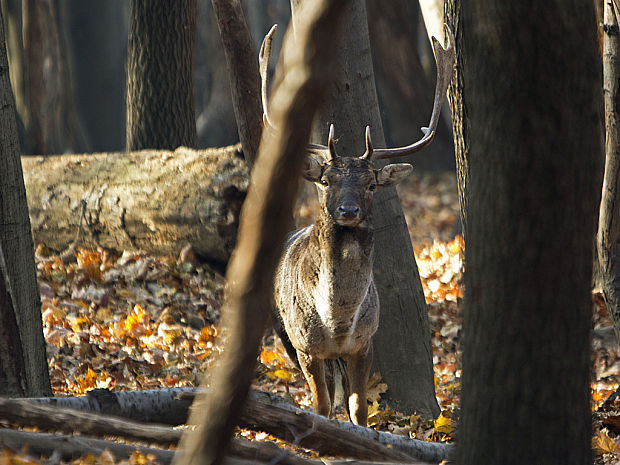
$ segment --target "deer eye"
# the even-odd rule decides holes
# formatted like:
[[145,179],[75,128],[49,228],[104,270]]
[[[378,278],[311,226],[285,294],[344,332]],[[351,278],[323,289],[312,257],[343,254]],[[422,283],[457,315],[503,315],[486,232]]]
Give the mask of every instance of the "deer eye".
[[324,178],[320,180],[320,184],[324,186],[328,186],[328,182],[327,179]]

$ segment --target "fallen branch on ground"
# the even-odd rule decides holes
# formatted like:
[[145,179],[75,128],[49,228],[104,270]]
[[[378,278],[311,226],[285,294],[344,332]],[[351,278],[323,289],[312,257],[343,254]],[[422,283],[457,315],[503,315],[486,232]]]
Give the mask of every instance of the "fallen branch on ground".
[[[452,444],[435,443],[418,440],[366,428],[346,422],[331,420],[293,406],[277,396],[263,392],[251,391],[242,418],[242,424],[292,442],[296,440],[293,432],[299,436],[312,429],[311,433],[300,439],[296,444],[316,450],[321,454],[353,457],[366,460],[386,460],[397,461],[402,460],[402,454],[417,460],[436,462],[453,458],[454,448]],[[115,392],[104,390],[91,391],[88,396],[68,398],[51,398],[31,399],[38,402],[86,411],[101,412],[138,421],[172,424],[181,424],[186,421],[189,407],[196,389],[192,388],[169,388],[171,389]],[[389,454],[377,457],[376,443],[382,444]],[[11,400],[17,402],[23,400]]]

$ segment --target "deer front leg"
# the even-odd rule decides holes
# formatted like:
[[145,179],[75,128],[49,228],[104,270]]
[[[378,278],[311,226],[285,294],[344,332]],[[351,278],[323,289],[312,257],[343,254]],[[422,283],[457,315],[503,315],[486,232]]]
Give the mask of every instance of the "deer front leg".
[[368,407],[367,404],[367,387],[373,355],[372,341],[367,346],[358,353],[346,358],[347,364],[347,370],[350,386],[350,393],[348,401],[350,416],[353,423],[358,425],[367,426]]
[[300,366],[309,386],[313,400],[313,407],[316,413],[329,418],[331,411],[331,402],[325,377],[325,361],[302,352],[297,351],[297,355]]

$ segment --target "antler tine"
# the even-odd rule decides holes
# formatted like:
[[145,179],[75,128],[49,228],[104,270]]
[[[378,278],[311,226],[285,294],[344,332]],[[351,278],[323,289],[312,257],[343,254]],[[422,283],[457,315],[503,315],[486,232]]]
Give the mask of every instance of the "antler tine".
[[261,95],[263,110],[263,125],[265,126],[269,125],[273,128],[274,126],[269,115],[267,93],[268,71],[272,45],[273,36],[277,28],[277,24],[274,24],[263,40],[259,54],[259,69],[261,81]]
[[338,157],[338,156],[335,149],[334,134],[334,125],[330,123],[330,126],[328,138],[328,150],[327,152],[329,159],[328,161],[332,161]]
[[366,147],[366,151],[360,158],[373,160],[373,147],[371,138],[370,127],[369,125],[366,126],[365,135]]
[[420,140],[408,146],[397,148],[375,149],[372,155],[373,160],[383,159],[408,155],[416,152],[422,149],[431,143],[434,137],[438,122],[441,108],[449,84],[451,79],[455,61],[454,38],[449,27],[444,24],[447,41],[447,46],[445,49],[436,37],[432,36],[433,47],[435,55],[437,67],[437,79],[432,112],[428,128],[421,128],[424,135]]

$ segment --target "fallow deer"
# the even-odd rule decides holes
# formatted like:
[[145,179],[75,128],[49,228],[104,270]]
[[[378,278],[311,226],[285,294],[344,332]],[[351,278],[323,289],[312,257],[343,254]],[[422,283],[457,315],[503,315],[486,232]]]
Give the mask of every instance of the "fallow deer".
[[[389,164],[379,169],[373,168],[373,161],[411,154],[427,146],[433,139],[439,118],[440,110],[454,66],[453,36],[446,26],[448,45],[445,49],[433,36],[433,44],[437,65],[437,80],[434,103],[429,128],[422,128],[424,135],[420,140],[406,147],[374,150],[369,130],[366,126],[366,152],[358,157],[340,156],[335,152],[334,127],[330,126],[327,146],[310,144],[307,151],[321,159],[309,155],[302,176],[317,185],[320,192],[320,210],[314,224],[290,234],[277,270],[274,285],[274,326],[290,357],[299,365],[310,387],[315,412],[327,416],[331,416],[334,396],[334,381],[329,372],[336,365],[329,360],[344,360],[345,406],[352,422],[366,426],[367,420],[366,390],[373,354],[372,339],[379,325],[379,300],[373,277],[373,262],[374,244],[371,211],[373,195],[376,190],[397,184],[412,171],[412,166],[404,163]],[[260,64],[265,125],[272,125],[267,106],[267,69],[271,47],[272,29],[261,46]]]

